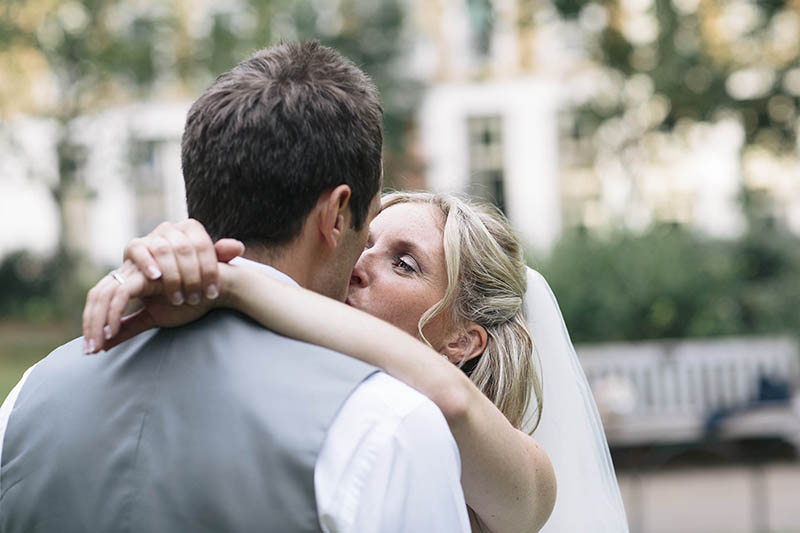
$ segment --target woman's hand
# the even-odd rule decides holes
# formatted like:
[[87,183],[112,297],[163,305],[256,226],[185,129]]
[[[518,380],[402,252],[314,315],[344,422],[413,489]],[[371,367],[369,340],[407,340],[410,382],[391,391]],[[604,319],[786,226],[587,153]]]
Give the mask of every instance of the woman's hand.
[[[154,327],[174,327],[196,320],[213,308],[220,293],[218,261],[226,262],[243,253],[244,247],[241,242],[231,239],[223,239],[214,244],[201,224],[193,220],[178,223],[163,223],[147,236],[133,241],[125,249],[125,264],[99,281],[89,292],[83,315],[84,352],[90,353],[109,348],[141,332]],[[124,319],[121,315],[132,299],[140,299],[144,307]]]
[[194,305],[200,304],[204,296],[211,301],[219,296],[218,278],[219,280],[218,262],[227,262],[244,252],[244,244],[234,239],[221,239],[214,244],[202,224],[192,218],[178,223],[163,222],[146,237],[132,240],[124,251],[124,260],[131,260],[151,280],[161,279],[165,293],[174,305],[180,305],[185,302]]

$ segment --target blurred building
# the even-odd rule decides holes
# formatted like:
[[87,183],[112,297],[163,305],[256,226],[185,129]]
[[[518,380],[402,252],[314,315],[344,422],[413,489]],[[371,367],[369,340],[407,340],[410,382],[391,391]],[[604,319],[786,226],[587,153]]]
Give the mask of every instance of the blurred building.
[[[664,118],[670,102],[654,91],[652,80],[645,75],[633,76],[619,91],[617,82],[582,53],[584,36],[608,23],[609,11],[598,4],[588,4],[574,23],[561,19],[550,4],[518,0],[445,0],[414,3],[417,25],[421,33],[415,65],[429,86],[419,114],[419,137],[430,189],[467,191],[495,202],[504,209],[528,245],[546,251],[565,227],[583,227],[595,230],[618,228],[642,230],[654,223],[683,224],[713,237],[730,238],[743,234],[747,222],[741,206],[744,188],[759,197],[755,214],[800,233],[800,160],[795,153],[780,157],[765,150],[744,149],[744,128],[733,118],[722,117],[712,122],[682,121],[670,133],[648,130]],[[570,111],[599,96],[613,103],[624,103],[628,110],[621,118],[608,121],[592,139],[574,135]],[[621,2],[614,9],[623,33],[630,33],[643,42],[657,34],[651,2]]]
[[[550,3],[525,0],[407,0],[408,30],[415,45],[406,60],[408,70],[426,86],[415,124],[409,157],[421,159],[421,179],[411,184],[439,191],[466,192],[496,203],[506,212],[527,246],[546,253],[565,227],[643,229],[655,222],[678,223],[716,237],[736,237],[747,227],[740,203],[743,186],[757,196],[757,213],[800,233],[800,162],[796,155],[779,158],[767,151],[745,146],[742,127],[733,119],[679,123],[671,133],[648,130],[648,125],[664,116],[666,104],[645,76],[630,78],[619,95],[605,72],[584,54],[583,35],[605,16],[593,6],[574,21],[563,21]],[[67,241],[101,263],[115,263],[126,240],[149,230],[160,220],[184,217],[179,141],[189,94],[170,87],[171,81],[151,102],[124,104],[74,121],[74,137],[85,150],[84,169],[86,187],[65,198],[64,216],[69,218]],[[53,122],[13,112],[0,129],[0,213],[0,255],[22,246],[44,251],[54,247],[60,225],[49,186],[57,176]],[[573,134],[570,111],[598,95],[625,100],[628,111],[620,119],[608,121],[591,140]],[[28,77],[42,68],[43,74],[20,99],[9,101],[24,112],[27,100],[48,97],[48,80],[40,59],[20,58]],[[203,26],[198,20],[215,14],[206,3],[191,12],[193,28]],[[642,10],[649,2],[621,2],[622,9]]]
[[466,192],[497,204],[511,219],[525,243],[539,250],[548,250],[560,234],[562,224],[558,150],[558,112],[561,105],[559,58],[566,59],[568,54],[557,42],[548,43],[535,23],[536,8],[533,2],[510,0],[500,2],[444,0],[438,2],[414,2],[415,20],[420,33],[414,64],[427,86],[418,117],[420,150],[424,157],[427,186],[433,190]]
[[[67,231],[64,238],[70,248],[83,251],[97,264],[115,265],[120,261],[124,245],[133,237],[147,233],[163,220],[178,220],[186,217],[183,183],[180,168],[180,138],[190,102],[133,104],[114,108],[78,120],[73,126],[75,139],[87,148],[83,161],[83,184],[63,200]],[[20,116],[14,119],[0,148],[0,210],[3,222],[0,226],[0,255],[19,249],[29,249],[41,253],[51,252],[56,247],[60,222],[51,187],[57,178],[54,124],[49,120]]]

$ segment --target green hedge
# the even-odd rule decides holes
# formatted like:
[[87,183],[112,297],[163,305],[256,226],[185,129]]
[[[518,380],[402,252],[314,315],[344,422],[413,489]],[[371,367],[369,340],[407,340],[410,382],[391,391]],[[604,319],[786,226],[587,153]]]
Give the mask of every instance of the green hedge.
[[773,228],[763,228],[735,241],[721,241],[702,237],[678,227],[655,227],[642,235],[620,232],[604,236],[577,231],[563,237],[548,259],[536,265],[548,280],[558,299],[574,342],[585,342],[778,333],[800,331],[800,238]]
[[68,321],[78,326],[87,291],[102,275],[103,271],[83,258],[57,254],[50,256],[43,256],[24,251],[15,251],[3,257],[0,261],[0,320],[22,320],[37,323],[46,323],[56,320]]
[[[673,226],[661,226],[642,234],[619,232],[601,236],[583,231],[568,233],[560,240],[547,260],[535,263],[555,292],[574,341],[585,342],[800,332],[800,237],[768,227],[761,228],[736,241],[712,240]],[[6,256],[0,264],[0,317],[47,323],[56,318],[77,324],[86,290],[81,281],[67,281],[63,275],[64,266],[59,259],[45,260],[20,252]],[[98,274],[94,273],[86,278],[95,281]]]

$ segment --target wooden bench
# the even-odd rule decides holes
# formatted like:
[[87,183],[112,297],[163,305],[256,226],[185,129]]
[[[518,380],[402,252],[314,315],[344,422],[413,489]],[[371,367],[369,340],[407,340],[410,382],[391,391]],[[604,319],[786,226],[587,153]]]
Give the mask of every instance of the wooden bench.
[[800,353],[797,340],[791,337],[733,338],[585,345],[575,347],[596,398],[610,446],[687,443],[711,437],[719,439],[774,438],[785,440],[800,453]]

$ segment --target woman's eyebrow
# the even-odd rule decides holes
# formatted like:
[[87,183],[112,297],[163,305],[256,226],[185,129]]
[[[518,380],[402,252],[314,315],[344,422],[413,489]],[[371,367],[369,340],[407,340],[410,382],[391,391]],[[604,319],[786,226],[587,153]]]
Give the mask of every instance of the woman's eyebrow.
[[425,252],[423,248],[418,245],[414,242],[406,239],[399,239],[395,244],[400,248],[406,249],[419,260],[420,258],[424,262],[430,262],[430,256]]

